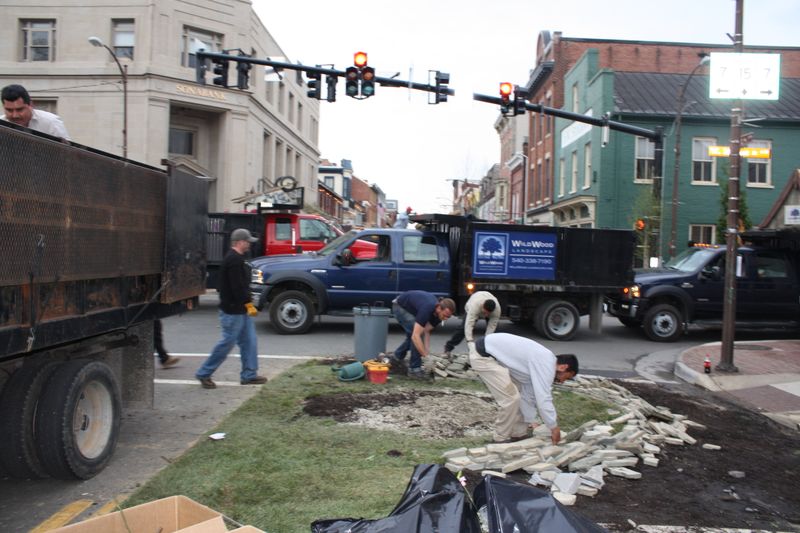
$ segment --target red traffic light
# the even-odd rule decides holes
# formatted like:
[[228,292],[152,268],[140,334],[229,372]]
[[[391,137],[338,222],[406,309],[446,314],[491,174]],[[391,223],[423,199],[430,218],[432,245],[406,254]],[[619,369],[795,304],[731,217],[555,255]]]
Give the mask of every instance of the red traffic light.
[[640,218],[636,220],[635,225],[635,229],[639,231],[645,229],[646,225],[646,224],[645,220]]
[[513,85],[508,82],[501,82],[499,88],[501,97],[505,99],[509,98],[513,91]]
[[354,55],[354,65],[360,69],[367,65],[367,52],[356,52]]

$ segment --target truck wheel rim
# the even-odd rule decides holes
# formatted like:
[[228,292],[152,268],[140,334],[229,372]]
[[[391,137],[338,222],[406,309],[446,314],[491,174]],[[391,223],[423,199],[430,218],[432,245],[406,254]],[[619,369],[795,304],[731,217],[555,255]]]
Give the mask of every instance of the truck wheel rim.
[[90,382],[82,391],[75,409],[73,420],[73,433],[76,445],[81,454],[86,458],[93,459],[101,455],[105,449],[112,431],[114,410],[112,397],[110,391],[99,382]]
[[290,326],[296,326],[303,323],[306,317],[306,311],[305,306],[296,301],[288,301],[280,306],[280,318],[283,323]]
[[574,320],[572,315],[568,310],[558,309],[551,313],[548,322],[550,330],[557,334],[564,334],[572,330],[574,326]]
[[660,313],[654,317],[653,324],[653,330],[660,336],[668,336],[674,332],[676,325],[674,317],[669,313]]

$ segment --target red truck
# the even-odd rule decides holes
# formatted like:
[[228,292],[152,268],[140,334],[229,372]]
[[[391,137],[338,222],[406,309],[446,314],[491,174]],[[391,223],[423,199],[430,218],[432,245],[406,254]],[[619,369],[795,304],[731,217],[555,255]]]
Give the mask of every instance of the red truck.
[[254,244],[249,254],[252,258],[261,256],[299,253],[318,250],[343,233],[334,223],[318,215],[288,211],[245,213],[209,213],[208,218],[207,247],[207,288],[217,288],[216,277],[218,269],[230,245],[229,236],[232,230],[238,228],[246,228],[255,236],[259,238],[259,242]]

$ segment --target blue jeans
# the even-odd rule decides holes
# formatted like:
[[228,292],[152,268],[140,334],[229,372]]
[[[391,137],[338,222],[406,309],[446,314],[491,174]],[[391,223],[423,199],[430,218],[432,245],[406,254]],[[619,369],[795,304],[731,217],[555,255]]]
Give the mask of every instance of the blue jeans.
[[394,355],[398,360],[403,360],[410,348],[411,354],[408,368],[415,369],[421,368],[422,364],[421,356],[411,339],[412,332],[416,323],[415,316],[397,304],[395,303],[392,307],[394,316],[406,333],[406,337],[402,344],[395,350]]
[[222,338],[213,349],[210,355],[196,373],[197,379],[209,378],[220,365],[224,362],[234,345],[238,344],[240,349],[241,367],[240,377],[242,381],[250,380],[256,377],[258,368],[257,341],[254,320],[246,314],[229,314],[219,311],[219,315],[222,332]]

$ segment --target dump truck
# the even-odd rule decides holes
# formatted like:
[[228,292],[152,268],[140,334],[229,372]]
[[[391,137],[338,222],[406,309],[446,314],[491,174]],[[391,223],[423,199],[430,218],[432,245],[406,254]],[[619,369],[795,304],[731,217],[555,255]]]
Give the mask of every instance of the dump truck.
[[18,478],[45,477],[90,479],[109,463],[117,442],[122,408],[153,406],[154,378],[153,332],[154,320],[193,308],[205,286],[205,235],[207,204],[207,183],[168,165],[166,171],[0,121],[0,248],[3,257],[0,272],[0,472]]

